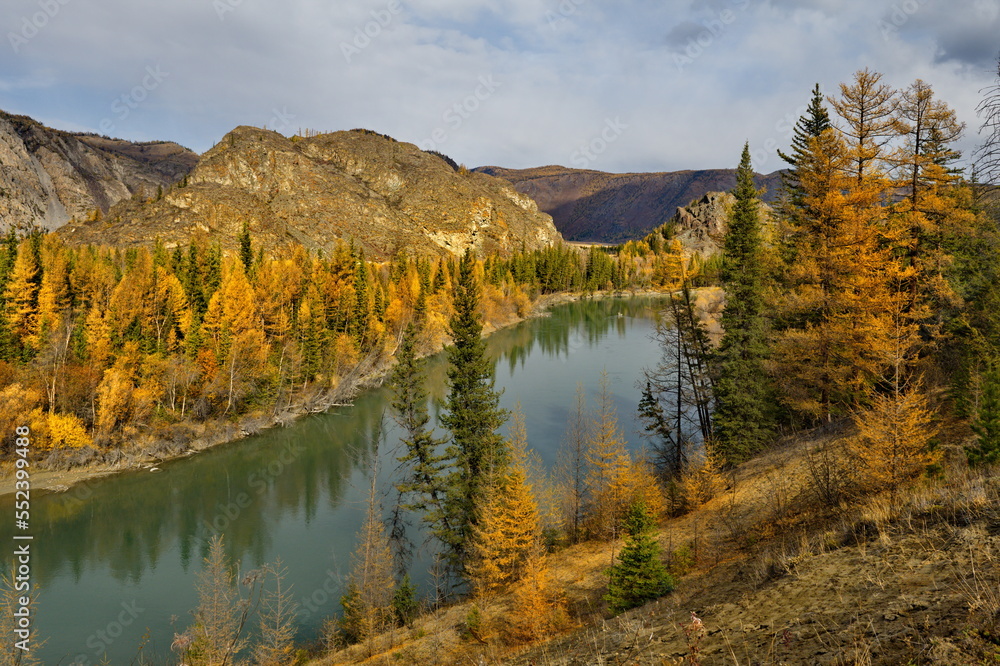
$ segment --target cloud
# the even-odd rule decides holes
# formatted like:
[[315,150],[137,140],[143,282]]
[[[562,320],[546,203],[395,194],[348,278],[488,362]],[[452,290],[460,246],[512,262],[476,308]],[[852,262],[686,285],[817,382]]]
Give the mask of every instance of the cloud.
[[[237,124],[266,125],[291,134],[303,127],[324,131],[368,127],[414,143],[433,145],[462,163],[524,167],[554,163],[570,165],[581,147],[597,141],[609,121],[629,126],[589,163],[592,168],[614,171],[662,170],[734,166],[745,139],[757,150],[786,138],[778,125],[805,103],[814,82],[831,91],[865,65],[884,72],[893,86],[904,86],[920,75],[973,126],[978,92],[995,75],[997,0],[976,0],[975,14],[923,0],[687,0],[652,3],[645,0],[375,0],[347,3],[247,0],[47,0],[59,9],[14,52],[9,42],[40,10],[40,0],[9,0],[0,7],[0,25],[8,27],[2,48],[12,49],[0,61],[0,107],[42,118],[64,118],[65,127],[98,129],[108,119],[117,135],[136,139],[165,138],[205,151]],[[921,7],[887,35],[878,23],[903,2],[919,2]],[[144,89],[150,67],[169,73],[154,88]],[[764,169],[780,168],[773,151],[765,151]],[[486,95],[481,88],[483,76],[498,84]]]

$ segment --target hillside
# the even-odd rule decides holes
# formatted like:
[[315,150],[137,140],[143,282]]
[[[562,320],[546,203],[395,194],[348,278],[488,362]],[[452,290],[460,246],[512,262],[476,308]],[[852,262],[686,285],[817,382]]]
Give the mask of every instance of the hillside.
[[[820,500],[824,472],[829,472],[853,428],[845,421],[782,440],[773,450],[729,474],[725,490],[688,514],[663,521],[657,539],[678,582],[675,592],[611,619],[602,598],[607,588],[607,567],[623,542],[584,542],[550,555],[551,577],[565,593],[573,627],[564,633],[525,648],[507,647],[501,637],[511,598],[501,597],[480,603],[481,627],[475,636],[461,635],[474,603],[467,601],[418,619],[412,627],[376,642],[378,657],[400,664],[438,665],[472,663],[564,666],[591,664],[663,665],[668,664],[955,664],[994,663],[1000,616],[1000,512],[1000,478],[995,470],[968,471],[960,445],[965,429],[952,429],[945,447],[946,469],[941,478],[922,482],[895,495],[869,496],[829,507]],[[354,646],[312,662],[319,666],[363,662],[365,646]],[[701,621],[701,629],[691,625],[692,613]]]
[[[621,242],[642,237],[654,228],[669,220],[678,207],[684,206],[710,192],[729,191],[735,184],[735,169],[693,170],[671,172],[618,174],[553,166],[517,170],[485,165],[475,170],[509,180],[519,192],[534,198],[541,210],[551,215],[556,226],[567,240],[589,242]],[[767,203],[775,200],[780,186],[780,172],[757,176],[756,185],[766,189],[763,199]]]
[[507,254],[522,247],[538,249],[561,239],[549,216],[539,212],[533,200],[515,191],[507,182],[484,174],[455,169],[438,156],[364,129],[288,139],[277,132],[239,126],[200,158],[183,187],[173,187],[156,200],[131,199],[114,206],[103,221],[67,226],[59,232],[68,241],[128,246],[149,245],[159,239],[168,246],[183,245],[202,235],[232,250],[245,222],[257,245],[269,250],[297,243],[311,249],[331,250],[338,241],[353,242],[372,258],[384,258],[401,249],[420,254],[439,255],[460,254],[470,247],[482,252]]
[[38,227],[49,230],[59,227],[74,217],[81,219],[98,209],[105,213],[115,204],[137,192],[151,194],[180,180],[195,164],[198,155],[173,142],[136,143],[88,134],[71,133],[47,127],[28,117],[0,112],[0,229]]

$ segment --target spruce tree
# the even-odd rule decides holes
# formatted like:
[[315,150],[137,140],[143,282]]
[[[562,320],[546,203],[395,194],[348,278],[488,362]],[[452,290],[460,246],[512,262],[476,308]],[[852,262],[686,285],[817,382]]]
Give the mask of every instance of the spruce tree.
[[810,152],[810,140],[818,136],[824,131],[832,127],[827,109],[824,104],[824,99],[818,83],[814,87],[811,100],[805,115],[800,117],[794,128],[790,154],[778,151],[779,156],[792,167],[782,173],[783,188],[787,198],[787,202],[794,206],[802,206],[804,197],[804,192],[801,186],[799,168]]
[[245,271],[247,275],[251,275],[251,269],[253,262],[253,258],[252,243],[248,225],[245,221],[244,223],[239,238],[239,247],[240,245],[239,255]]
[[625,524],[627,535],[626,542],[618,556],[618,561],[610,568],[608,592],[605,598],[612,613],[617,614],[669,593],[676,586],[660,557],[660,546],[653,534],[653,521],[644,503],[635,503],[630,509]]
[[722,280],[727,297],[721,319],[724,335],[714,360],[717,376],[714,386],[715,407],[713,422],[716,452],[731,464],[739,463],[761,449],[773,433],[773,396],[764,367],[768,349],[763,280],[761,224],[759,213],[759,193],[754,185],[749,146],[745,145],[737,174],[737,186],[733,191],[736,201],[731,212],[723,249]]
[[1000,463],[1000,370],[992,366],[983,376],[983,393],[975,420],[971,428],[977,436],[976,445],[965,448],[969,464],[975,466]]
[[447,510],[447,481],[446,458],[440,451],[444,444],[428,429],[427,394],[425,387],[422,362],[416,358],[415,347],[419,329],[412,322],[407,328],[397,355],[398,361],[391,378],[394,394],[392,404],[396,420],[405,433],[404,445],[407,453],[398,459],[403,467],[403,480],[397,484],[397,489],[405,499],[405,508],[422,513],[422,519],[447,551],[459,543],[459,538],[452,527]]
[[509,463],[509,452],[504,439],[497,431],[507,418],[507,412],[499,407],[500,394],[494,388],[493,364],[487,356],[485,343],[481,336],[482,322],[478,310],[480,286],[475,274],[476,260],[471,251],[467,251],[459,265],[454,300],[455,313],[450,322],[453,345],[448,348],[449,367],[448,372],[449,393],[446,402],[446,412],[439,421],[452,435],[447,453],[453,464],[447,486],[449,519],[455,539],[447,556],[454,571],[463,571],[473,528],[477,521],[477,510],[490,488],[496,486]]

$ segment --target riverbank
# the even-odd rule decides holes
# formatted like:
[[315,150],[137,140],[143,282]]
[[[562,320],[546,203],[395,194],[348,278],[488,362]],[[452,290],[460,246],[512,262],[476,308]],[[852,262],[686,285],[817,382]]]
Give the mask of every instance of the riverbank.
[[[178,430],[184,430],[185,440],[179,444],[177,439],[150,439],[129,449],[116,452],[117,458],[114,462],[89,462],[64,469],[33,469],[31,477],[32,489],[37,492],[70,492],[84,500],[88,495],[87,482],[116,474],[146,470],[153,474],[159,471],[159,466],[170,461],[187,457],[220,445],[231,443],[273,427],[289,425],[302,416],[325,411],[338,405],[348,404],[363,391],[381,386],[393,366],[394,355],[380,359],[364,359],[331,390],[310,392],[302,395],[292,404],[281,410],[253,413],[236,420],[215,419],[203,422],[178,424]],[[546,316],[551,307],[585,299],[664,297],[668,292],[653,290],[637,290],[628,292],[560,293],[543,295],[533,302],[529,311],[522,316],[516,315],[484,325],[484,338],[531,318]],[[11,495],[16,491],[12,465],[8,465],[0,478],[0,497]],[[426,357],[444,350],[445,340],[424,351]]]

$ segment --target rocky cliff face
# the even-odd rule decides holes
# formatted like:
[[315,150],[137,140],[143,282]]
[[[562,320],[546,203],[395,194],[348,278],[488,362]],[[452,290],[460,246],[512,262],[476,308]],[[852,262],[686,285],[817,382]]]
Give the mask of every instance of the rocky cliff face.
[[[557,228],[569,240],[591,242],[621,242],[642,237],[654,228],[669,220],[678,208],[702,197],[709,192],[727,191],[735,186],[735,169],[619,174],[554,166],[547,166],[530,169],[518,170],[482,166],[476,170],[501,177],[511,182],[516,189],[537,201],[540,209],[551,215]],[[771,201],[776,197],[780,186],[779,172],[755,178],[757,186],[766,189],[764,200]]]
[[11,227],[54,229],[74,218],[82,219],[98,208],[105,213],[114,204],[137,193],[155,194],[158,187],[167,187],[182,178],[193,166],[198,156],[191,151],[171,142],[134,143],[92,135],[70,133],[48,128],[29,118],[0,112],[0,232]]
[[[728,214],[735,201],[735,197],[727,192],[709,192],[700,199],[692,202],[686,206],[678,207],[670,222],[676,227],[676,237],[680,240],[686,252],[709,256],[721,250],[728,224]],[[762,201],[760,205],[760,218],[762,223],[765,242],[769,242],[773,234],[773,225],[772,208]]]
[[72,242],[104,243],[128,246],[163,241],[167,246],[184,245],[200,235],[233,249],[245,222],[257,246],[272,249],[297,242],[311,249],[331,250],[339,240],[353,242],[371,257],[384,258],[401,249],[429,255],[462,254],[468,247],[480,252],[508,253],[522,247],[533,249],[562,239],[548,215],[540,212],[534,201],[515,190],[508,182],[484,174],[456,170],[440,158],[415,147],[362,129],[303,138],[287,138],[274,132],[250,127],[238,127],[202,156],[183,187],[173,187],[158,201],[127,200],[112,208],[105,220],[65,226],[59,233]]

